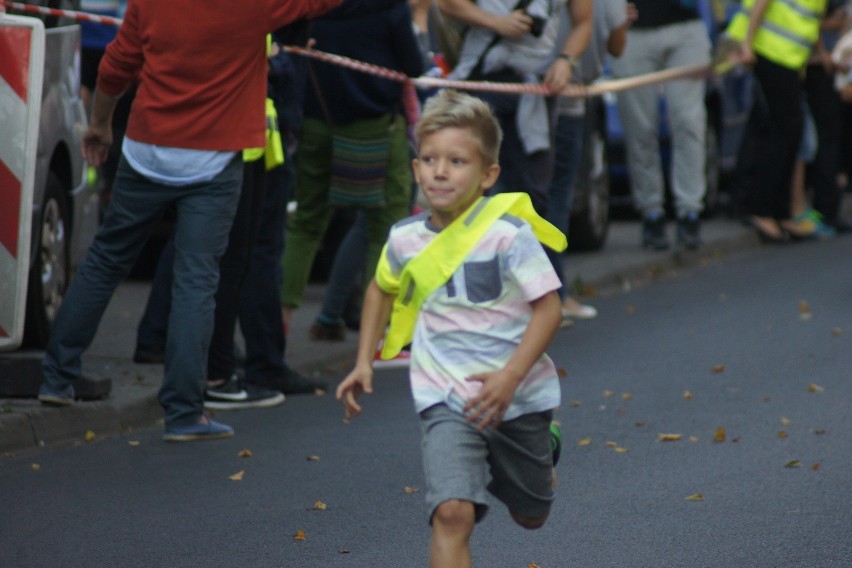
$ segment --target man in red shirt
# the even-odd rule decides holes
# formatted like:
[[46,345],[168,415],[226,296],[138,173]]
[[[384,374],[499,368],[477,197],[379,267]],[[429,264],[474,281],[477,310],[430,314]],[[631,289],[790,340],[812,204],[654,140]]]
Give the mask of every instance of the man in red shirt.
[[81,355],[90,345],[113,291],[129,272],[152,226],[167,206],[176,207],[173,306],[169,322],[164,374],[159,399],[165,410],[165,440],[178,442],[233,436],[233,429],[203,415],[203,390],[218,274],[218,260],[225,249],[242,182],[242,149],[265,146],[266,35],[287,23],[320,15],[339,4],[342,0],[249,0],[239,3],[217,0],[201,3],[190,0],[131,0],[115,41],[108,46],[100,65],[90,125],[82,143],[83,156],[91,165],[102,163],[112,142],[111,119],[117,100],[137,76],[139,85],[129,119],[110,204],[101,227],[58,312],[43,363],[43,380],[38,399],[47,404],[64,406],[74,403],[74,383],[81,375]]

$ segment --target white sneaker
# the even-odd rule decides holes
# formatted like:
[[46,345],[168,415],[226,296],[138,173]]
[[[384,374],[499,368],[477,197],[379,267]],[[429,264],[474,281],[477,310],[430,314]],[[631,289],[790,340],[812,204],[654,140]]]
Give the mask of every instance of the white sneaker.
[[409,349],[405,348],[400,351],[396,356],[390,359],[381,359],[381,347],[376,350],[376,351],[372,365],[375,369],[400,368],[409,367],[411,354]]

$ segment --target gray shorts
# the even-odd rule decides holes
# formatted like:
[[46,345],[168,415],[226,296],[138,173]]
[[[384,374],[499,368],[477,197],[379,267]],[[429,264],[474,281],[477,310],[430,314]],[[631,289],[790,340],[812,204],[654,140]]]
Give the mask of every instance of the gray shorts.
[[426,494],[430,523],[436,508],[445,501],[455,499],[472,502],[475,507],[477,523],[487,513],[489,492],[506,505],[511,513],[531,518],[541,518],[548,515],[554,496],[552,485],[552,456],[549,427],[552,416],[552,411],[524,415],[500,425],[496,430],[489,428],[481,431],[466,422],[464,416],[439,403],[420,413],[423,434],[422,447],[427,490]]

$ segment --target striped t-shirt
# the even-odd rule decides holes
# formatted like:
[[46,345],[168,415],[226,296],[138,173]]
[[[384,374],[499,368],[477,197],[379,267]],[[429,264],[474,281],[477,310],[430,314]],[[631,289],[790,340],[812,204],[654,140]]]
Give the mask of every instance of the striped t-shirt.
[[[531,302],[558,288],[560,283],[541,245],[528,224],[517,217],[506,214],[496,221],[468,254],[449,282],[431,294],[422,305],[414,331],[411,353],[410,380],[416,410],[420,412],[438,403],[445,403],[457,410],[481,389],[481,382],[465,380],[470,376],[497,370],[504,366],[519,344],[531,317]],[[554,409],[560,402],[560,389],[556,369],[551,359],[544,353],[516,389],[514,398],[504,415],[504,420],[510,420],[524,414]],[[386,249],[386,265],[397,279],[406,264],[430,243],[440,231],[428,219],[428,212],[399,221],[392,227]]]

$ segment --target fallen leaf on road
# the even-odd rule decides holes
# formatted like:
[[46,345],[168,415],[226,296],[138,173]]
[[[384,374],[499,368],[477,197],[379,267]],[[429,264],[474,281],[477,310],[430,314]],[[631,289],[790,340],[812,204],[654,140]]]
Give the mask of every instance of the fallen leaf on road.
[[689,441],[693,443],[697,443],[699,440],[699,438],[695,436],[690,436],[689,439]]
[[816,435],[823,435],[827,433],[827,430],[823,429],[817,429],[812,432]]
[[780,419],[780,423],[783,425],[789,425],[793,422],[789,418],[783,417]]
[[339,550],[340,555],[341,554],[348,554],[350,553],[349,549],[343,548]]
[[782,430],[777,433],[778,438],[786,438],[788,437],[788,433],[786,431]]
[[616,394],[612,391],[606,390],[603,392],[603,396],[606,398],[610,398],[614,396]]
[[248,458],[253,457],[252,451],[248,449],[244,449],[239,452],[238,456],[242,458]]
[[569,403],[570,406],[576,408],[576,407],[580,407],[582,404],[582,402],[578,400],[571,400]]
[[801,466],[801,464],[800,460],[792,460],[788,462],[785,465],[786,468],[796,468]]
[[720,373],[724,372],[726,368],[724,364],[716,364],[718,365],[714,365],[711,369],[713,373]]
[[646,424],[646,422],[642,421],[639,421],[635,422],[635,427],[640,428],[644,427]]
[[626,311],[628,315],[631,315],[635,313],[636,311],[636,307],[633,305],[627,305],[626,307]]
[[798,307],[801,320],[809,320],[812,316],[808,302],[804,300],[800,300]]
[[724,427],[720,426],[716,429],[713,439],[714,442],[724,442],[726,439],[726,433]]
[[592,439],[588,437],[580,440],[579,439],[578,445],[581,446],[587,446],[591,443]]
[[615,447],[614,450],[617,453],[626,453],[630,451],[628,448],[620,447]]
[[40,464],[34,463],[32,464],[31,465],[31,469],[34,471],[40,471],[41,469],[41,468]]
[[700,493],[694,493],[694,494],[687,496],[686,499],[688,501],[704,501],[704,496]]
[[811,465],[811,469],[815,471],[819,469],[820,468],[820,464],[819,463],[815,463]]
[[293,538],[297,541],[304,541],[306,540],[306,536],[305,532],[301,529],[298,529],[296,534]]
[[87,430],[84,438],[86,442],[92,442],[95,438],[95,432],[91,430]]
[[245,473],[244,469],[240,471],[230,476],[229,475],[229,479],[235,481],[239,481],[243,480]]
[[617,442],[611,441],[607,441],[606,444],[607,447],[616,447],[618,446]]
[[540,568],[537,564],[533,563],[530,563],[527,568]]
[[135,447],[140,445],[140,442],[136,440],[130,440],[129,442],[128,440],[128,445]]
[[557,375],[561,378],[567,377],[568,373],[564,368],[559,367],[558,369],[557,367]]
[[307,461],[319,461],[320,459],[321,458],[317,455],[310,455],[306,457]]
[[314,510],[327,510],[327,506],[328,505],[323,502],[318,500],[314,504],[312,508]]
[[820,393],[824,392],[824,388],[818,385],[814,384],[810,384],[808,387],[808,391],[812,393]]
[[404,490],[406,494],[415,494],[420,492],[420,489],[415,487],[405,486]]
[[659,433],[657,438],[659,442],[666,442],[679,441],[683,438],[681,434]]
[[843,334],[843,329],[839,327],[834,327],[832,330],[832,335],[835,336],[839,336]]
[[623,393],[622,396],[622,400],[631,400],[633,397],[634,396],[630,393]]
[[694,398],[694,396],[692,392],[688,390],[685,390],[683,394],[683,398],[687,400],[690,400]]

